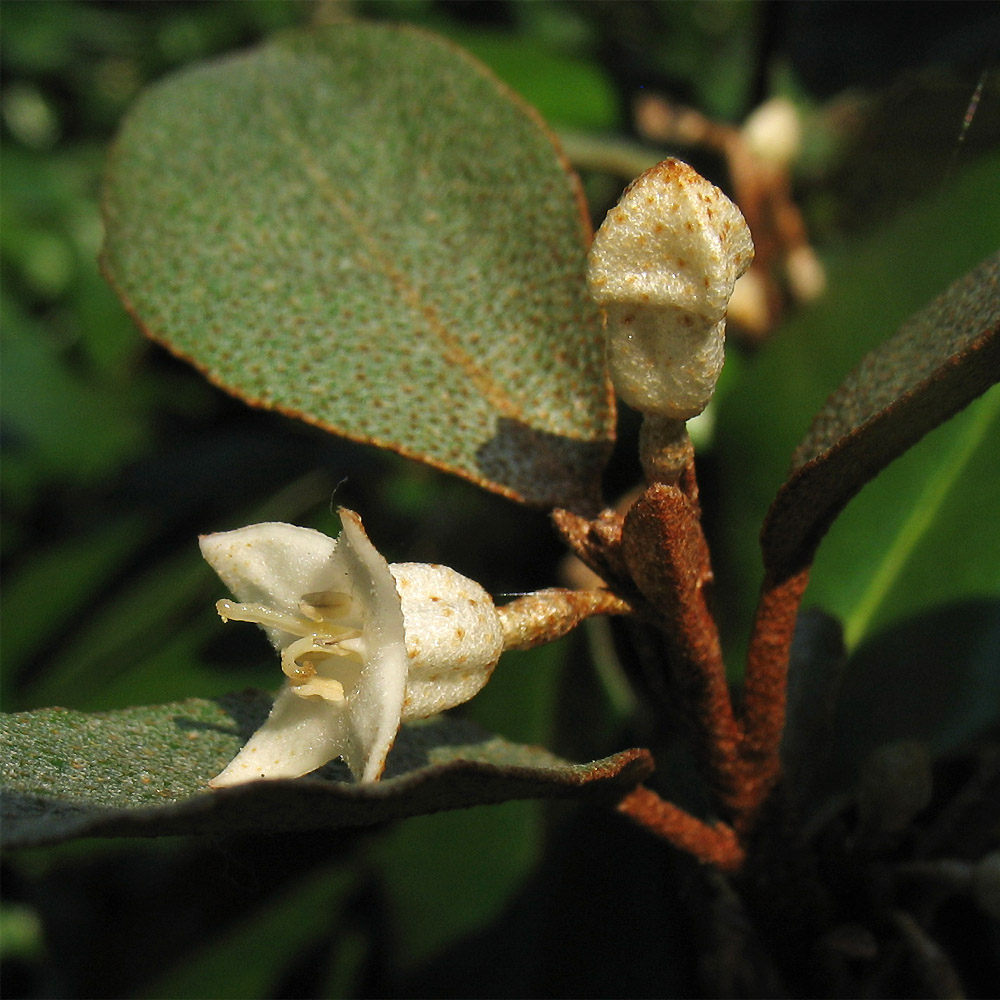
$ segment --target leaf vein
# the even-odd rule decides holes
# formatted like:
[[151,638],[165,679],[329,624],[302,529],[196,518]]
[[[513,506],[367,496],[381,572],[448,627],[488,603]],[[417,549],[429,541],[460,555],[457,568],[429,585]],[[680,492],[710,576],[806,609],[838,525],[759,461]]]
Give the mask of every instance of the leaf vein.
[[465,350],[432,304],[422,302],[420,294],[412,282],[393,264],[391,256],[362,223],[361,214],[350,202],[347,192],[338,188],[304,141],[286,121],[277,102],[266,94],[262,105],[274,122],[281,139],[299,154],[306,174],[329,205],[351,229],[375,265],[396,289],[416,317],[424,322],[441,344],[445,363],[460,370],[495,410],[507,417],[525,422],[522,410],[480,364]]

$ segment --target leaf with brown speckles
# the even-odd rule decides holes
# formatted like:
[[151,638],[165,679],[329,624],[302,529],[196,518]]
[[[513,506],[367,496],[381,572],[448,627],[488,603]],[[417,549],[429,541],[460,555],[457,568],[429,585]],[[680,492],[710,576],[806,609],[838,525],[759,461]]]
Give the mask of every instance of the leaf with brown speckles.
[[396,450],[524,502],[547,506],[592,504],[613,436],[613,401],[605,373],[603,331],[585,285],[585,252],[589,234],[579,183],[540,119],[486,69],[449,43],[424,32],[375,24],[343,23],[323,29],[288,33],[255,51],[182,71],[148,90],[134,106],[111,153],[104,199],[107,235],[102,257],[103,271],[141,327],[234,395],[360,441]]
[[772,578],[785,577],[809,564],[826,530],[851,498],[871,479],[918,440],[1000,380],[1000,256],[995,254],[949,287],[940,297],[910,318],[890,340],[869,354],[829,399],[793,456],[792,471],[770,507],[761,536],[765,563]]
[[157,836],[174,834],[325,829],[370,825],[413,815],[517,799],[560,797],[615,802],[653,770],[649,752],[634,748],[588,764],[572,764],[542,749],[510,743],[460,719],[443,716],[404,726],[390,755],[382,782],[364,785],[352,784],[343,765],[332,764],[312,775],[292,781],[260,781],[212,792],[205,782],[230,759],[267,714],[271,700],[252,691],[211,701],[196,699],[171,704],[92,714],[55,708],[0,716],[3,844],[11,847],[57,842],[81,836]]

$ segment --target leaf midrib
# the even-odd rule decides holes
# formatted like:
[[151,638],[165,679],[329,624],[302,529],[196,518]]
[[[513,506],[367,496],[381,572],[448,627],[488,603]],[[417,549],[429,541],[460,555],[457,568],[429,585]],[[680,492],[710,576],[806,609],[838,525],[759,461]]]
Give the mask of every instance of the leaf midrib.
[[985,438],[1000,410],[1000,392],[995,389],[986,395],[975,409],[975,416],[963,430],[938,474],[929,479],[910,508],[909,513],[900,525],[876,572],[871,576],[864,592],[844,622],[845,640],[848,649],[853,649],[866,634],[879,609],[902,575],[906,565],[921,541],[930,531],[945,500]]
[[414,282],[393,264],[391,254],[363,224],[361,215],[350,203],[347,193],[338,189],[322,165],[312,153],[307,144],[288,122],[272,95],[264,94],[262,106],[273,122],[282,141],[299,155],[305,175],[314,184],[319,195],[351,229],[373,264],[395,288],[416,319],[415,326],[425,325],[439,342],[445,362],[462,372],[494,409],[506,417],[525,422],[525,414],[496,381],[462,347],[457,336],[451,332],[433,304],[423,302]]

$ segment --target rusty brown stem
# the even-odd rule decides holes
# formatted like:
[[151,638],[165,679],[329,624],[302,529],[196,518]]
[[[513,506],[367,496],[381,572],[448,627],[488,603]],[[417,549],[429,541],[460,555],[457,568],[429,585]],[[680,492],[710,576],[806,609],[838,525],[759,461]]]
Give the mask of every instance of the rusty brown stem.
[[624,557],[636,585],[657,612],[667,647],[673,683],[691,725],[696,750],[709,782],[728,811],[737,812],[741,802],[743,777],[738,752],[742,736],[732,705],[717,627],[708,603],[707,590],[713,578],[708,549],[697,508],[678,486],[652,484],[626,515],[622,539]]
[[745,859],[745,853],[734,830],[726,824],[708,824],[662,798],[652,790],[641,785],[634,788],[617,806],[617,810],[641,826],[705,864],[709,864],[724,872],[733,873],[740,869]]
[[640,459],[647,483],[651,484],[655,482],[679,486],[687,492],[685,486],[696,482],[694,475],[694,449],[684,421],[645,413],[640,431],[639,440]]
[[630,579],[620,553],[623,516],[615,510],[605,509],[593,521],[563,508],[555,508],[552,513],[552,519],[563,540],[575,555],[600,578],[616,589],[629,585]]
[[632,605],[607,590],[575,590],[551,588],[522,596],[497,609],[504,635],[504,650],[526,650],[555,640],[567,634],[585,619],[594,615],[628,614],[633,611]]
[[746,776],[743,800],[740,805],[740,828],[749,829],[761,807],[780,775],[780,745],[785,723],[788,666],[798,611],[808,581],[809,571],[809,566],[781,577],[769,573],[763,585],[750,642],[744,688],[740,758]]

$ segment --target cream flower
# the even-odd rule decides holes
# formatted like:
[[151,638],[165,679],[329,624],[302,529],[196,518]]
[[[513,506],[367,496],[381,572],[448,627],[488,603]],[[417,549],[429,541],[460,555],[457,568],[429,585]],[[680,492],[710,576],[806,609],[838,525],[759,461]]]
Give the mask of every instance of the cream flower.
[[355,778],[365,783],[379,780],[401,721],[425,717],[467,701],[486,684],[503,648],[502,629],[491,598],[477,583],[444,566],[413,563],[388,564],[368,539],[358,515],[341,508],[342,534],[335,540],[315,530],[282,523],[266,523],[201,537],[202,554],[241,603],[223,599],[216,605],[222,618],[261,624],[280,655],[285,682],[266,721],[234,759],[210,784],[221,787],[258,779],[294,778],[310,772],[337,757],[343,757]]

